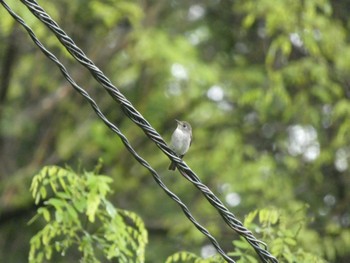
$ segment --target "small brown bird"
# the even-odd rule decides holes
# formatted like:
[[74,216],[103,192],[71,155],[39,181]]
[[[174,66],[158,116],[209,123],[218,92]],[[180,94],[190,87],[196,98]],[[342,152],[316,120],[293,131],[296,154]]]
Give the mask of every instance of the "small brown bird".
[[[192,130],[191,126],[188,122],[176,120],[177,124],[177,127],[173,133],[171,139],[170,147],[180,158],[184,158],[183,157],[188,150],[191,144],[192,138]],[[175,163],[173,162],[172,161],[168,169],[171,170],[175,170],[176,168]]]

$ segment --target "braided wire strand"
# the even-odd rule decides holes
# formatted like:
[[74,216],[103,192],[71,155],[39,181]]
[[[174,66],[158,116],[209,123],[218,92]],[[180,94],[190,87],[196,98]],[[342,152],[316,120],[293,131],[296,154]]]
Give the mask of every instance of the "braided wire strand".
[[100,119],[114,132],[119,136],[124,145],[127,149],[135,158],[139,162],[150,171],[154,179],[158,184],[166,193],[172,199],[180,206],[186,216],[195,226],[195,227],[207,237],[222,257],[229,262],[234,263],[236,262],[226,254],[220,246],[216,239],[212,236],[208,230],[198,223],[189,210],[186,205],[182,202],[180,198],[168,189],[162,181],[156,171],[133,149],[125,135],[112,123],[107,119],[101,111],[96,103],[83,88],[80,87],[71,77],[64,66],[52,53],[47,50],[37,38],[32,30],[25,23],[23,19],[13,12],[10,8],[4,1],[0,0],[1,3],[14,19],[22,25],[28,33],[34,42],[46,56],[56,64],[59,68],[61,72],[68,81],[78,93],[79,93],[86,99]]
[[[54,33],[61,43],[65,46],[68,51],[75,59],[89,70],[94,77],[107,91],[114,99],[120,103],[125,114],[144,131],[144,132],[171,160],[175,162],[179,170],[187,180],[194,184],[197,189],[199,189],[212,206],[217,210],[227,224],[240,235],[244,237],[253,247],[263,262],[278,262],[276,258],[267,251],[267,247],[263,242],[256,239],[250,231],[246,229],[243,225],[224,205],[211,191],[208,187],[203,184],[195,173],[168,147],[162,138],[124,96],[94,64],[90,59],[88,59],[80,48],[76,46],[72,39],[68,37],[65,33],[34,0],[20,0],[24,5],[41,21]],[[135,156],[136,159],[144,166],[148,168],[144,163]],[[162,186],[155,177],[158,184],[162,187]],[[133,152],[127,147],[127,148],[133,155]],[[217,251],[221,254],[219,250]]]
[[209,188],[202,183],[198,177],[166,144],[160,135],[155,130],[110,81],[84,53],[80,48],[76,46],[73,40],[60,28],[56,22],[52,20],[45,10],[38,5],[35,0],[21,0],[33,14],[47,26],[56,36],[61,43],[65,46],[67,50],[79,62],[88,69],[98,82],[108,91],[111,96],[121,104],[126,115],[141,128],[150,139],[155,142],[158,147],[171,159],[175,161],[178,166],[186,174],[188,179],[200,190],[212,206],[214,206],[227,224],[239,234],[243,236],[253,247],[263,261],[264,262],[277,262],[276,258],[271,255],[267,250],[267,246],[263,242],[256,239],[250,231],[246,229],[243,225],[224,205],[210,190]]

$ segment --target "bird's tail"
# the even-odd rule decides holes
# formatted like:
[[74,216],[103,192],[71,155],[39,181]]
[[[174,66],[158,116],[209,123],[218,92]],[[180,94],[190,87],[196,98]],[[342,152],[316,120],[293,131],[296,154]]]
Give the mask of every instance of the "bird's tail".
[[175,171],[176,169],[176,167],[175,162],[171,162],[171,164],[170,164],[168,169],[171,170]]

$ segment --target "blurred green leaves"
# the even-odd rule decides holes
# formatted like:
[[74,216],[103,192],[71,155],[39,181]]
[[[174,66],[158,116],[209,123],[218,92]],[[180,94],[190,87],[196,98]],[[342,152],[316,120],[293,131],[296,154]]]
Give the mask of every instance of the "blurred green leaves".
[[[199,176],[226,204],[239,219],[252,217],[251,230],[284,261],[315,262],[314,254],[329,261],[346,260],[349,255],[349,204],[350,120],[349,85],[350,55],[348,5],[346,1],[311,0],[255,1],[204,1],[200,2],[178,1],[61,1],[42,2],[49,13],[160,133],[168,141],[174,128],[174,118],[188,120],[193,125],[194,141],[185,160]],[[9,76],[8,86],[1,82],[0,89],[9,88],[0,104],[0,138],[1,214],[11,214],[10,211],[29,207],[28,182],[34,172],[49,164],[76,166],[80,162],[87,169],[101,157],[104,161],[104,173],[113,176],[113,183],[85,172],[83,182],[68,174],[73,172],[69,169],[56,168],[68,175],[60,176],[53,166],[36,176],[32,186],[35,203],[48,202],[38,210],[39,217],[49,224],[81,224],[81,218],[95,227],[101,220],[101,208],[107,220],[122,214],[112,204],[116,202],[142,216],[151,236],[146,256],[149,262],[163,260],[206,260],[199,253],[207,242],[156,185],[145,169],[132,159],[116,136],[100,123],[89,107],[68,85],[57,69],[39,52],[7,13],[1,8],[0,33],[0,75],[0,82]],[[245,240],[235,240],[227,231],[216,214],[198,192],[180,176],[169,174],[166,169],[169,161],[122,112],[119,107],[62,48],[53,36],[17,2],[9,0],[13,8],[22,15],[44,43],[67,65],[74,79],[91,94],[111,121],[115,123],[128,138],[135,149],[152,164],[172,190],[187,202],[203,225],[208,227],[241,262],[253,262],[257,260],[253,251],[248,250]],[[17,226],[4,223],[0,230],[2,234],[0,257],[13,255],[12,262],[25,261],[17,258],[23,253],[8,253],[20,243],[24,252],[34,227],[20,233]],[[74,235],[45,253],[53,257],[57,250],[76,245]],[[91,234],[80,238],[83,251],[90,255],[93,249],[90,245],[95,240]],[[52,232],[46,231],[44,244],[50,244]],[[42,239],[37,239],[33,244],[42,247]],[[8,222],[20,222],[24,215]],[[78,187],[74,195],[70,184]],[[126,235],[115,230],[112,235]],[[112,257],[116,250],[105,252]],[[52,181],[45,173],[57,178]],[[308,208],[298,212],[305,204]],[[105,198],[109,192],[111,200]]]

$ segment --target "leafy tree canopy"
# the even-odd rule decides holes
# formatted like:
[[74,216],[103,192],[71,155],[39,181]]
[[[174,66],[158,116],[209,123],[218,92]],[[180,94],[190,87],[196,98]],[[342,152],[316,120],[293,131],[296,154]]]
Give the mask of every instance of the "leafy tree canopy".
[[[350,151],[350,110],[349,95],[350,43],[347,1],[312,0],[306,1],[297,0],[177,1],[71,1],[39,1],[50,15],[101,69],[168,142],[175,125],[174,118],[189,121],[194,129],[194,140],[185,161],[224,202],[238,218],[269,246],[270,250],[283,262],[348,262],[350,257],[349,165]],[[79,95],[71,88],[55,66],[37,49],[25,32],[1,6],[0,11],[0,154],[0,258],[6,257],[9,262],[27,261],[32,238],[44,228],[37,223],[26,225],[36,212],[29,189],[34,175],[38,175],[46,165],[70,166],[92,171],[99,158],[103,160],[102,173],[111,177],[107,187],[114,190],[106,200],[122,211],[132,211],[144,223],[149,237],[145,252],[146,261],[153,262],[204,258],[211,250],[207,240],[187,220],[176,205],[164,195],[144,168],[132,158],[117,137],[108,130]],[[111,121],[118,125],[137,151],[151,163],[171,189],[187,203],[197,219],[212,232],[227,251],[243,262],[255,262],[256,256],[247,245],[228,229],[205,199],[177,173],[167,172],[169,161],[123,113],[119,107],[82,67],[70,57],[53,35],[18,1],[8,0],[8,5],[20,14],[41,40],[66,65],[74,79],[91,94]],[[54,219],[43,207],[39,212],[44,218],[47,226]],[[91,222],[93,213],[90,209],[86,219]],[[46,202],[57,209],[58,203]]]

